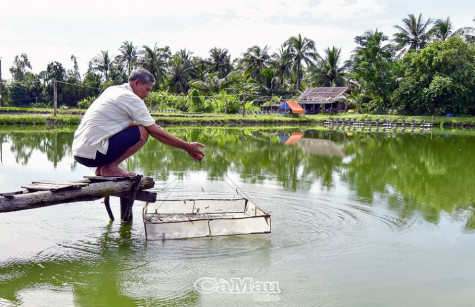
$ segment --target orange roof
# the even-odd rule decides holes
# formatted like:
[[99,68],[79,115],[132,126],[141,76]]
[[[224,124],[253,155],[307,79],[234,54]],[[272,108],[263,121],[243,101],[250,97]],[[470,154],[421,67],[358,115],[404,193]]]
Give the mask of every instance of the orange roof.
[[293,114],[294,113],[298,114],[302,113],[305,113],[304,109],[299,105],[297,101],[287,101],[288,106],[291,108]]
[[290,137],[289,137],[285,143],[285,145],[291,145],[296,144],[299,140],[299,139],[303,137],[304,133],[302,132],[293,132]]

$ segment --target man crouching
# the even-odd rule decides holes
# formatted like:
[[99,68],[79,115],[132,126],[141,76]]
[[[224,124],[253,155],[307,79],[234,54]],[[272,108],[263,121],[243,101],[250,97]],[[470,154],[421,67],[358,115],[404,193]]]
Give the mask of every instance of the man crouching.
[[74,135],[73,146],[72,146],[74,158],[80,163],[88,167],[96,167],[95,175],[100,176],[134,176],[135,174],[118,167],[120,163],[137,152],[146,142],[149,135],[164,144],[185,150],[197,163],[203,159],[204,153],[198,148],[206,146],[196,142],[189,143],[180,139],[158,126],[150,114],[143,100],[147,97],[155,82],[154,76],[148,71],[144,69],[138,69],[131,73],[127,83],[109,87],[90,105]]

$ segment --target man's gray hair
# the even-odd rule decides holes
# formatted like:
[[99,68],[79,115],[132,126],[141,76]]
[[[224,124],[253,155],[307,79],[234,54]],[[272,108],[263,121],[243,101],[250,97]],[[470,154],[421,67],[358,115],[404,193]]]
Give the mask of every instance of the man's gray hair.
[[142,83],[155,83],[156,81],[154,77],[148,70],[141,68],[134,70],[130,75],[128,79],[129,82],[135,82],[133,81],[138,80]]

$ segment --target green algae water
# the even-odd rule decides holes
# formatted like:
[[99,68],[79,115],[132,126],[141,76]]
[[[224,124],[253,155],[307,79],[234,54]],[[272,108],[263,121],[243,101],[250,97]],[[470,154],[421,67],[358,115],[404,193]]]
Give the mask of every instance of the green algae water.
[[[69,203],[31,210],[0,214],[0,306],[366,306],[473,306],[475,282],[475,161],[475,133],[430,131],[398,133],[378,131],[367,132],[300,129],[268,130],[251,129],[190,128],[169,130],[180,137],[206,144],[206,158],[201,164],[193,163],[183,151],[170,148],[151,140],[123,166],[132,171],[153,177],[156,182],[154,190],[163,198],[173,191],[200,191],[223,185],[222,193],[244,194],[272,216],[272,234],[250,235],[162,241],[146,241],[142,219],[142,202],[135,202],[133,223],[110,222],[102,201]],[[0,192],[14,191],[35,180],[78,180],[94,171],[74,162],[71,154],[72,132],[40,132],[30,131],[0,132]],[[112,208],[116,217],[120,214],[118,200],[112,200]]]

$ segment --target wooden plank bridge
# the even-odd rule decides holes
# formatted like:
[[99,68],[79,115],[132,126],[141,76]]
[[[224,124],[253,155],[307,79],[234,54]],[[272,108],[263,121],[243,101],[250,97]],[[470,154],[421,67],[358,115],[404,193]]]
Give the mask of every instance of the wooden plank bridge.
[[38,208],[57,204],[84,201],[90,201],[104,198],[105,206],[111,220],[115,220],[110,207],[110,196],[120,197],[121,217],[122,221],[132,221],[132,207],[135,200],[150,202],[156,202],[156,192],[144,191],[153,187],[155,183],[152,178],[139,175],[133,177],[117,177],[85,176],[83,180],[62,182],[41,180],[32,182],[31,184],[23,185],[21,190],[10,192],[0,193],[0,213],[24,210]]

